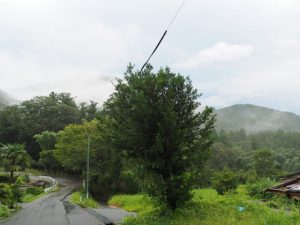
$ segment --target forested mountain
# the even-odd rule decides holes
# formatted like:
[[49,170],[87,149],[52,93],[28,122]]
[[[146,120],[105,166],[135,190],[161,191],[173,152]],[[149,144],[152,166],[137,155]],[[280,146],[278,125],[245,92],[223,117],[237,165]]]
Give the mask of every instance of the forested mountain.
[[251,133],[263,131],[275,131],[279,130],[288,131],[300,131],[300,116],[293,113],[280,111],[264,107],[248,104],[239,104],[217,110],[216,109],[217,119],[216,126],[217,130],[236,131],[243,129],[247,132]]

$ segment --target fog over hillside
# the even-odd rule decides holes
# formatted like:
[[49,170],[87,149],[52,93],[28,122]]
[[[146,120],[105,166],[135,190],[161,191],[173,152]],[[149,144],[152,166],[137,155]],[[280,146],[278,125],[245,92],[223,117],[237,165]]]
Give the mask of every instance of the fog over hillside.
[[217,130],[221,130],[234,131],[242,129],[250,133],[262,131],[274,131],[278,130],[289,131],[300,131],[300,116],[293,113],[280,111],[264,107],[248,104],[240,104],[216,110],[217,116],[217,122],[216,124]]
[[2,108],[8,105],[13,104],[19,102],[8,95],[8,94],[1,90],[0,91],[0,108]]

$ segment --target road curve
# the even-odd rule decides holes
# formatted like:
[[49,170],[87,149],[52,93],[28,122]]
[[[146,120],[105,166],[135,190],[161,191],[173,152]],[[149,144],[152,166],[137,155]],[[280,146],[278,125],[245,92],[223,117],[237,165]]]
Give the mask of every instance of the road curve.
[[61,177],[54,177],[62,187],[60,191],[51,193],[35,201],[24,206],[24,208],[17,213],[11,217],[3,221],[0,221],[0,225],[104,225],[93,216],[88,213],[83,209],[77,206],[70,204],[66,202],[66,198],[74,189],[80,185],[80,181],[73,178]]

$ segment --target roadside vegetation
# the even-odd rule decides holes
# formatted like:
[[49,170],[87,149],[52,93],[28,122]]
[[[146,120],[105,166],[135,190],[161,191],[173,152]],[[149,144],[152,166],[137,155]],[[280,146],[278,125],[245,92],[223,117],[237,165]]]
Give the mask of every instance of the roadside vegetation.
[[[193,198],[173,211],[164,211],[153,202],[149,201],[140,201],[142,195],[121,196],[115,196],[108,202],[113,205],[118,205],[127,210],[138,212],[138,216],[135,218],[131,217],[127,218],[123,221],[122,225],[163,225],[167,224],[178,225],[184,224],[195,225],[234,225],[238,224],[247,225],[266,225],[270,224],[283,225],[291,225],[300,223],[299,204],[292,202],[287,202],[286,198],[273,196],[267,200],[251,197],[247,194],[247,190],[245,186],[240,186],[235,192],[231,192],[221,195],[214,189],[197,189],[193,190]],[[146,194],[143,198],[149,198]],[[151,210],[144,210],[146,208]]]
[[7,217],[20,208],[20,203],[28,203],[33,201],[49,193],[45,193],[45,192],[43,187],[34,186],[30,182],[29,176],[27,174],[15,176],[11,179],[10,175],[6,174],[1,174],[0,177],[0,218],[5,218]]
[[138,218],[128,218],[123,224],[151,225],[170,224],[227,224],[295,224],[299,223],[298,203],[274,196],[264,191],[278,182],[281,175],[300,171],[300,133],[279,131],[247,134],[244,130],[236,131],[218,131],[214,128],[216,117],[212,107],[200,107],[201,93],[194,88],[189,78],[172,72],[169,68],[161,68],[158,72],[154,72],[150,64],[142,71],[135,71],[133,66],[129,64],[123,80],[117,79],[114,92],[100,108],[95,102],[76,104],[75,99],[68,93],[51,93],[47,96],[38,96],[16,105],[6,107],[0,111],[0,159],[0,166],[7,175],[0,176],[0,217],[4,217],[17,207],[19,202],[29,202],[44,195],[40,188],[25,188],[27,181],[15,173],[30,169],[44,173],[69,174],[81,176],[84,180],[87,176],[87,158],[89,154],[89,190],[92,198],[84,199],[83,190],[72,194],[71,201],[83,207],[98,207],[97,200],[105,201],[110,199],[108,204],[138,213]]
[[71,202],[76,204],[84,208],[88,208],[86,207],[93,208],[99,208],[99,205],[92,197],[86,198],[86,194],[85,193],[81,191],[78,191],[71,194],[71,199],[70,197]]

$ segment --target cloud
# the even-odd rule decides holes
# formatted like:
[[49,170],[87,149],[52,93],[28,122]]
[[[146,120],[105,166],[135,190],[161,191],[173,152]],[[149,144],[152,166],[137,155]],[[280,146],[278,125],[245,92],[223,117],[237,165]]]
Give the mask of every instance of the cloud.
[[[237,75],[218,77],[211,81],[204,81],[197,85],[204,87],[203,103],[206,105],[210,105],[219,108],[228,106],[239,103],[251,103],[277,109],[299,113],[300,104],[298,100],[300,95],[300,89],[298,88],[300,81],[299,73],[300,71],[300,58],[297,59],[293,58],[284,61],[278,60],[253,69],[251,72],[246,69]],[[291,71],[290,68],[294,68]]]
[[239,60],[239,59],[248,57],[253,53],[254,49],[251,45],[247,44],[229,44],[224,42],[220,42],[216,44],[211,48],[206,49],[202,50],[196,54],[189,57],[189,58],[182,62],[177,64],[177,67],[184,68],[194,68],[207,64],[211,64],[227,62],[233,62]]
[[[121,1],[85,0],[0,0],[0,88],[17,99],[24,100],[34,96],[47,94],[51,91],[68,91],[80,101],[95,100],[101,104],[114,89],[110,81],[115,77],[121,77],[129,61],[140,68],[153,49],[165,28],[181,3],[181,0],[147,0],[143,1],[135,0]],[[159,49],[150,61],[156,69],[167,64],[172,67],[176,62],[175,72],[190,76],[196,88],[203,92],[203,97],[209,104],[217,107],[240,103],[251,103],[284,108],[300,112],[298,77],[300,73],[300,38],[298,30],[300,17],[300,0],[229,0],[225,1],[215,0],[188,0]]]
[[284,57],[289,58],[294,57],[300,57],[300,41],[294,38],[287,38],[285,39],[281,39],[275,42],[274,48],[273,52],[272,52],[275,57]]

